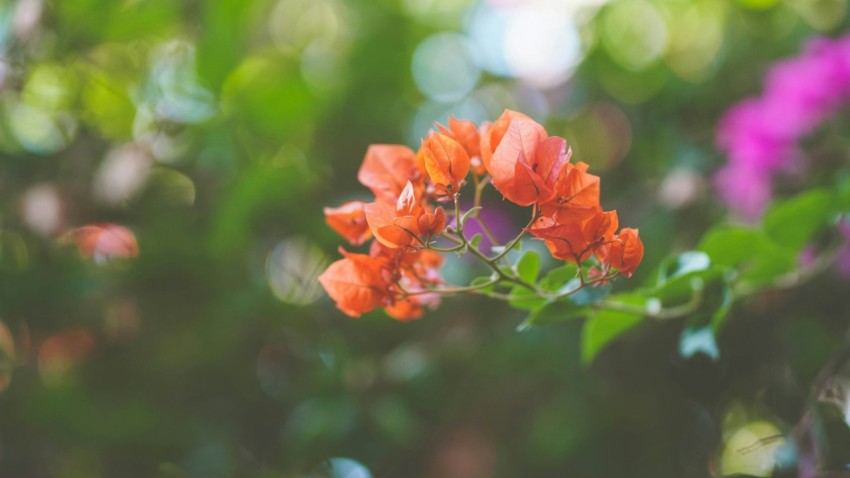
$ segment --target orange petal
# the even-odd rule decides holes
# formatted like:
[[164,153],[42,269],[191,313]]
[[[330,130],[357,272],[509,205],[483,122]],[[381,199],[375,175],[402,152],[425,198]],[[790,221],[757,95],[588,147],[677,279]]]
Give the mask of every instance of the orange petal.
[[500,144],[512,121],[517,118],[527,119],[530,120],[528,116],[518,112],[506,109],[493,125],[482,125],[481,138],[481,152],[482,160],[487,171],[490,171],[490,164],[494,153]]
[[414,152],[408,147],[400,145],[372,145],[368,148],[363,162],[358,172],[358,180],[365,186],[371,190],[378,200],[394,203],[409,180],[418,183],[418,174]]
[[642,242],[639,237],[638,230],[630,228],[624,228],[619,235],[612,238],[613,239],[600,246],[596,254],[600,262],[608,264],[617,269],[623,274],[630,277],[636,269],[642,260],[644,253],[644,247]]
[[349,201],[336,208],[324,208],[324,212],[327,224],[344,238],[349,241],[352,245],[357,246],[362,244],[371,237],[371,233],[366,218],[364,210],[364,203],[360,201]]
[[382,261],[365,255],[353,254],[346,254],[346,257],[333,263],[317,278],[329,295],[336,303],[337,307],[349,316],[356,317],[383,305],[388,297],[388,285],[382,277],[380,266]]
[[451,192],[456,192],[460,182],[467,176],[470,165],[469,155],[460,143],[444,134],[434,133],[427,138],[422,147],[424,151],[424,159],[426,170],[430,179],[437,187],[444,186]]
[[399,225],[397,219],[397,211],[395,207],[385,203],[379,202],[365,204],[364,209],[368,225],[372,233],[379,242],[383,245],[390,248],[397,248],[409,245],[412,241],[415,234],[418,234],[418,229],[415,219],[412,224],[413,230],[405,229],[404,224]]
[[420,318],[423,314],[423,307],[415,295],[407,298],[395,300],[393,304],[385,308],[386,313],[393,318],[402,321],[406,321]]
[[[521,154],[530,162],[535,157],[537,148],[540,142],[547,138],[546,133],[542,126],[528,118],[517,117],[513,119],[495,151],[490,162],[488,169],[493,179],[494,186],[509,200],[522,206],[531,205],[535,200],[529,200],[526,189],[518,190],[515,180],[517,171],[517,164]],[[519,185],[524,188],[527,184]]]

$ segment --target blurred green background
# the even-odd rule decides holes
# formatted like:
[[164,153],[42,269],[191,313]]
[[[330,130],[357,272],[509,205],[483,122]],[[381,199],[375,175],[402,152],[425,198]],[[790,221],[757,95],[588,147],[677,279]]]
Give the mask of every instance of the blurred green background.
[[[763,74],[772,62],[796,53],[811,36],[839,34],[848,27],[847,0],[491,0],[2,0],[0,12],[0,305],[3,392],[0,396],[0,477],[441,477],[706,477],[733,473],[769,477],[774,450],[726,456],[731,429],[748,425],[771,433],[790,433],[805,414],[818,372],[843,348],[848,316],[847,282],[830,273],[801,289],[756,297],[737,307],[719,341],[720,360],[678,356],[679,321],[646,323],[609,347],[589,369],[580,365],[580,321],[516,333],[521,314],[496,301],[453,297],[419,321],[401,324],[378,312],[353,321],[338,312],[314,280],[342,242],[325,224],[321,208],[368,196],[354,177],[369,143],[417,144],[433,122],[452,115],[477,121],[496,118],[505,107],[524,111],[570,141],[577,159],[603,177],[603,205],[618,209],[622,224],[639,227],[648,253],[636,281],[669,253],[692,248],[705,229],[728,216],[711,187],[710,175],[725,159],[713,147],[717,121],[728,106],[759,91]],[[65,231],[97,223],[120,223],[134,232],[141,252],[133,259],[83,258]],[[514,213],[493,195],[485,205],[508,226]],[[446,274],[461,281],[472,274],[463,261],[453,261]]]

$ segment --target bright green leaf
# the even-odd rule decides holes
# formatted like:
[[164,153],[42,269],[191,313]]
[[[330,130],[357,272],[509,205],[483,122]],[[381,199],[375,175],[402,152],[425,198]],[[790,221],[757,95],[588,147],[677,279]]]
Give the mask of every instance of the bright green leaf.
[[548,291],[561,293],[567,291],[566,287],[572,280],[576,278],[577,268],[575,264],[569,263],[564,264],[564,265],[551,270],[544,276],[539,285],[544,289]]
[[517,260],[516,268],[518,276],[523,280],[530,283],[535,283],[540,269],[540,258],[537,252],[532,250],[528,250]]
[[626,312],[607,310],[602,310],[585,322],[583,331],[581,356],[583,363],[590,364],[602,349],[615,339],[638,325],[644,318],[640,315]]

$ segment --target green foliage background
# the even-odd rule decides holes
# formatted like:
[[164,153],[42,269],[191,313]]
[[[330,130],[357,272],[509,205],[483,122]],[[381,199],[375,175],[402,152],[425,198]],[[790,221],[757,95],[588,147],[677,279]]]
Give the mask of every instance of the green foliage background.
[[[0,105],[0,316],[17,345],[4,364],[11,382],[0,395],[0,477],[269,477],[348,476],[325,465],[333,457],[351,457],[377,477],[709,477],[718,471],[731,424],[765,420],[790,437],[811,406],[817,374],[844,350],[848,315],[847,282],[829,271],[799,288],[752,296],[734,307],[717,337],[718,358],[679,355],[679,342],[687,320],[615,322],[630,330],[605,348],[589,367],[582,359],[582,320],[515,331],[525,315],[503,303],[479,298],[450,298],[419,322],[399,323],[378,312],[354,321],[343,316],[324,295],[313,301],[310,250],[334,258],[340,239],[325,225],[321,209],[363,194],[354,176],[368,144],[413,142],[410,125],[426,100],[413,81],[410,61],[419,42],[438,31],[461,31],[473,2],[366,0],[308,2],[291,0],[56,0],[0,3],[3,76]],[[665,256],[691,249],[734,251],[748,246],[746,233],[699,246],[704,232],[727,217],[707,179],[724,160],[713,148],[717,120],[730,105],[757,92],[770,62],[795,54],[806,37],[839,33],[848,26],[845,1],[655,1],[672,33],[689,26],[683,12],[704,7],[718,23],[719,43],[703,65],[689,69],[676,62],[679,36],[672,35],[666,55],[638,68],[622,58],[615,15],[623,1],[602,5],[582,31],[593,39],[569,86],[545,93],[549,129],[571,141],[579,159],[603,177],[603,205],[618,210],[622,223],[639,228],[648,253],[634,280],[617,283],[618,292],[649,283]],[[154,149],[149,175],[138,193],[114,203],[98,200],[94,178],[111,150],[129,144]],[[137,234],[139,258],[94,265],[60,237],[63,229],[99,222],[123,223]],[[61,229],[40,235],[23,217],[26,193],[46,184],[61,198]],[[306,282],[282,300],[273,294],[266,274],[270,254],[281,241],[304,259],[295,275]],[[89,354],[53,371],[40,344],[66,331],[87,331],[94,344]],[[487,113],[536,104],[516,80],[485,74],[477,84],[496,93]],[[832,184],[848,149],[829,129],[820,143],[833,161],[790,187],[791,193]],[[685,205],[661,201],[658,192],[667,176],[686,169],[696,191]],[[603,132],[593,113],[598,105],[615,110],[630,126]],[[36,21],[15,20],[21,4],[42,6]],[[629,134],[623,155],[609,153],[619,134]],[[794,214],[777,231],[795,231],[805,220]]]

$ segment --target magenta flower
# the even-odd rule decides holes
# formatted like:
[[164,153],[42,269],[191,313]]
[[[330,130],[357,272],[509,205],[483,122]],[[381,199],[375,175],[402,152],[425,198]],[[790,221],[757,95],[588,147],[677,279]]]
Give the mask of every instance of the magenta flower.
[[836,40],[817,39],[808,43],[801,55],[775,64],[766,75],[763,95],[742,101],[729,110],[720,122],[717,139],[719,148],[728,154],[729,161],[717,174],[715,180],[719,192],[733,210],[751,220],[759,217],[772,197],[772,181],[777,173],[791,170],[800,156],[797,146],[799,140],[833,115],[850,96],[850,36]]

